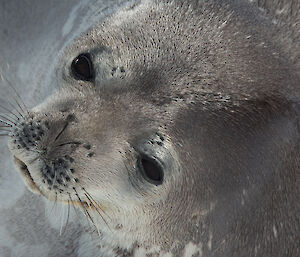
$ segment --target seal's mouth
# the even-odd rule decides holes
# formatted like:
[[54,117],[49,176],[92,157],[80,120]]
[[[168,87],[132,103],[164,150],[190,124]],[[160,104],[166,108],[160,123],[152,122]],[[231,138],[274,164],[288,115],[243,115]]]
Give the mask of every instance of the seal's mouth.
[[42,194],[39,188],[38,188],[31,175],[26,164],[15,156],[14,157],[14,162],[19,170],[22,177],[25,183],[29,189],[33,192],[38,194]]
[[[52,199],[51,199],[51,196],[50,199],[48,194],[44,194],[37,185],[29,170],[27,165],[21,160],[15,156],[14,157],[14,162],[21,175],[22,178],[28,189],[34,193],[42,195],[48,199],[53,201],[57,201],[56,197]],[[71,204],[75,206],[80,206],[81,208],[90,209],[95,209],[100,205],[98,204],[94,205],[90,199],[91,204],[90,205],[86,199],[82,198],[79,199],[79,195],[77,195],[77,199],[66,199],[64,200],[60,199],[59,201],[66,204]]]

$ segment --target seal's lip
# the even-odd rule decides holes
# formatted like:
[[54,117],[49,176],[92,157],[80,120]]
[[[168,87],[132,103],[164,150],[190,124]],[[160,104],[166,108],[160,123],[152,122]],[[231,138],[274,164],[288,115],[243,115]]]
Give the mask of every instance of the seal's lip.
[[14,157],[14,162],[19,170],[22,177],[24,181],[28,187],[31,191],[38,194],[42,194],[39,188],[38,188],[31,175],[26,164],[15,156]]
[[[57,199],[55,196],[55,200],[48,197],[44,194],[42,192],[36,184],[30,173],[30,172],[26,164],[21,160],[15,156],[14,157],[14,162],[20,172],[21,175],[23,180],[29,189],[31,191],[34,193],[39,194],[44,196],[50,200],[55,201],[57,201]],[[83,205],[87,208],[92,208],[86,201],[82,200],[81,201],[73,200],[72,201],[71,203],[76,206],[77,205],[82,207]],[[68,203],[69,205],[69,200],[64,200],[66,201],[60,201],[67,204]]]

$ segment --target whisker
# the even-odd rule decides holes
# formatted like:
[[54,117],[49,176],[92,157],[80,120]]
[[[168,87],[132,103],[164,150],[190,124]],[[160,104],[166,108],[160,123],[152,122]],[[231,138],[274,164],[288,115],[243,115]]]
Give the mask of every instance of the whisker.
[[14,113],[10,110],[2,105],[0,105],[1,108],[6,111],[15,116],[19,122],[20,117],[19,117]]
[[68,193],[71,204],[75,212],[76,216],[80,222],[80,219],[76,209],[73,203],[73,201],[71,197],[70,193]]
[[92,224],[92,225],[96,228],[99,238],[101,234],[99,230],[99,229],[94,222],[94,221],[91,216],[87,209],[84,209],[84,211],[86,214],[88,218],[91,222]]
[[68,193],[69,198],[70,200],[70,204],[71,204],[73,209],[75,213],[75,215],[77,219],[79,222],[78,221],[79,227],[83,230],[81,231],[87,232],[87,230],[83,227],[81,225],[81,220],[78,213],[76,208],[75,207],[73,203],[74,202],[71,197],[70,193]]
[[[17,97],[18,97],[22,104],[24,108],[27,112],[27,114],[29,114],[28,110],[23,100],[20,95],[19,95],[17,91],[12,85],[8,79],[4,77],[2,73],[0,73],[1,78],[4,83],[4,85],[9,89],[7,90],[13,89],[14,92]],[[25,115],[25,112],[21,106],[16,98],[12,95],[11,95],[16,102],[19,107],[23,112]]]
[[[97,225],[93,222],[92,222],[95,227],[97,231],[97,233],[100,239],[101,235],[101,234]],[[89,217],[90,215],[87,210],[85,211],[88,213]]]
[[11,123],[16,126],[17,124],[16,123],[12,121],[8,118],[7,117],[0,114],[0,117],[5,120]]
[[68,142],[57,145],[52,146],[55,148],[55,147],[59,147],[70,144],[79,145],[82,143],[75,141],[71,142]]
[[75,192],[75,194],[79,201],[82,208],[85,210],[85,209],[84,205],[77,192],[74,186],[73,189]]
[[0,136],[6,137],[4,136],[10,137],[10,135],[8,134],[0,134]]
[[89,231],[92,231],[92,228],[90,224],[91,222],[88,218],[88,216],[87,216],[85,208],[82,206],[81,207],[81,208],[83,212],[85,218],[86,218],[89,229]]
[[14,101],[15,101],[21,112],[25,115],[25,113],[21,106],[20,105],[16,98],[9,93],[10,97],[12,97]]
[[57,141],[57,140],[62,134],[68,126],[69,124],[70,123],[66,123],[60,132],[56,137],[53,142]]
[[73,189],[75,192],[76,197],[77,197],[84,212],[85,216],[86,216],[88,221],[89,221],[94,225],[98,232],[99,233],[98,227],[95,225],[94,221],[91,216],[90,214],[84,205],[84,204],[78,194],[74,186]]
[[0,128],[0,131],[11,132],[13,132],[11,130],[7,129]]
[[61,236],[62,228],[63,228],[63,224],[65,213],[64,215],[65,211],[65,206],[63,205],[61,205],[61,222],[59,235]]
[[52,213],[54,209],[55,205],[56,207],[57,201],[57,192],[55,192],[55,199],[50,211],[50,213]]
[[[60,236],[62,236],[65,232],[69,221],[70,209],[70,204],[68,199],[68,205],[67,214],[67,218],[66,223],[62,232],[60,229]],[[62,227],[61,228],[62,230]]]
[[20,122],[17,120],[8,113],[0,113],[2,116],[7,118],[8,119],[9,119],[15,123],[16,123]]
[[104,218],[102,214],[100,214],[98,208],[111,220],[110,216],[107,214],[99,204],[99,202],[98,204],[91,195],[91,194],[86,191],[85,188],[82,188],[82,189],[85,193],[86,197],[90,200],[94,207],[101,217],[108,227],[110,229],[109,225],[108,224]]
[[[83,209],[83,213],[85,218],[86,218],[88,227],[88,230],[85,230],[88,232],[89,231],[93,232],[93,228],[91,227],[91,223],[94,225],[89,219],[87,213],[86,215],[86,211],[87,210]],[[96,226],[97,232],[98,230]]]
[[24,117],[20,111],[10,102],[7,100],[6,101],[13,109],[14,110],[24,119]]
[[104,218],[102,214],[101,214],[97,208],[93,203],[91,199],[89,198],[87,194],[84,195],[88,198],[88,199],[90,203],[95,209],[102,219],[107,226],[111,232],[112,232],[107,222]]
[[85,188],[82,188],[82,189],[89,197],[86,198],[90,198],[97,206],[103,213],[107,215],[108,218],[110,218],[108,214],[103,210],[99,204],[98,202],[97,204],[97,200],[96,202],[93,197],[92,198],[91,194],[86,191]]
[[83,203],[76,190],[74,186],[73,189],[75,192],[75,194],[78,199],[83,210],[85,211],[86,209]]
[[13,124],[9,124],[7,121],[0,119],[0,124],[3,123],[9,126],[13,126],[11,127],[15,126]]
[[98,229],[95,224],[94,221],[90,215],[90,214],[87,209],[84,209],[84,211],[86,214],[88,218],[91,222],[96,228],[98,231]]
[[[1,123],[0,128],[13,128],[14,126],[14,125],[7,123],[3,120],[3,122],[0,118],[0,125]],[[3,124],[4,122],[4,126]]]

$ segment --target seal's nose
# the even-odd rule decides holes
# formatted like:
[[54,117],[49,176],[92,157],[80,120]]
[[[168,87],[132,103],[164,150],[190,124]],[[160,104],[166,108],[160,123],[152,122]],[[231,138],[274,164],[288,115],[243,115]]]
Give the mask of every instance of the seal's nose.
[[14,131],[11,134],[11,141],[15,146],[18,149],[24,149],[28,150],[28,151],[37,146],[37,145],[41,140],[45,133],[45,132],[49,127],[49,122],[45,121],[43,122],[40,120],[35,120],[31,117],[27,117],[15,127]]
[[[82,143],[72,139],[68,130],[70,126],[77,122],[76,116],[71,113],[67,115],[63,114],[56,114],[34,113],[32,112],[18,123],[16,125],[10,133],[11,138],[9,143],[9,147],[15,157],[17,166],[26,181],[27,185],[34,191],[36,187],[36,182],[43,193],[50,191],[57,193],[62,193],[67,190],[72,191],[75,186],[79,181],[77,170],[74,166],[76,160],[71,156]],[[87,143],[82,146],[87,150],[91,150],[91,146]],[[87,158],[91,157],[94,152],[88,152]]]
[[63,117],[59,120],[54,121],[47,115],[40,117],[41,116],[34,117],[36,116],[32,114],[27,116],[15,126],[13,131],[10,133],[11,138],[10,142],[14,149],[23,150],[33,150],[43,152],[45,147],[52,142],[45,143],[48,137],[57,139],[64,131],[69,123],[76,122],[76,118],[74,114],[70,114],[66,117]]

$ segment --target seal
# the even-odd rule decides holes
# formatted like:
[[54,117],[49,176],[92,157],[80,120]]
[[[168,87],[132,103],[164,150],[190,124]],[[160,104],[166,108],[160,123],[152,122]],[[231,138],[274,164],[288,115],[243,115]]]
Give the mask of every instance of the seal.
[[[281,1],[275,6],[269,6],[270,1],[265,2],[270,11],[265,15],[254,3],[246,1],[153,1],[140,2],[119,12],[74,40],[64,51],[57,66],[57,81],[59,90],[38,106],[28,111],[20,101],[16,119],[3,119],[9,130],[9,147],[17,167],[29,189],[53,201],[59,201],[81,209],[98,234],[101,246],[99,256],[265,256],[299,256],[299,181],[300,159],[299,107],[300,91],[299,62],[299,37],[299,9],[289,6],[287,1]],[[279,7],[284,15],[278,16]]]

